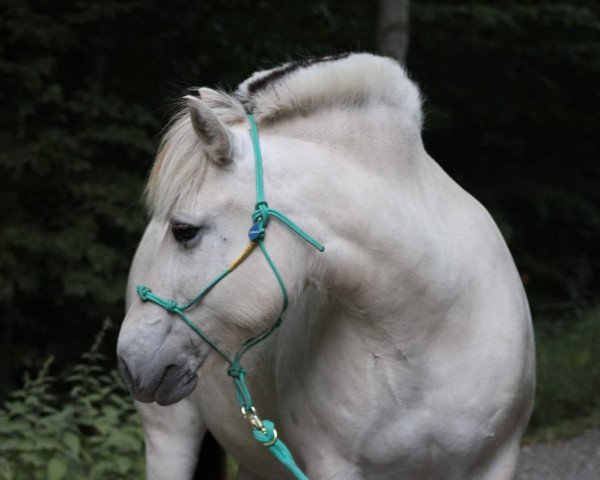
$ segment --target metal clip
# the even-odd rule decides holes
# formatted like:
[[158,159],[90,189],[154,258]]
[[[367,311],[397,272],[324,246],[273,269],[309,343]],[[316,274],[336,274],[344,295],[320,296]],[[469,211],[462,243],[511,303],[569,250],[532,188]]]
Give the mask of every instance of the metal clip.
[[269,447],[274,445],[277,442],[278,438],[278,434],[276,429],[273,429],[273,439],[270,441],[262,444],[266,447]]
[[254,429],[262,430],[263,434],[267,432],[259,416],[258,416],[254,407],[252,407],[248,410],[242,406],[241,409],[242,416],[249,422]]

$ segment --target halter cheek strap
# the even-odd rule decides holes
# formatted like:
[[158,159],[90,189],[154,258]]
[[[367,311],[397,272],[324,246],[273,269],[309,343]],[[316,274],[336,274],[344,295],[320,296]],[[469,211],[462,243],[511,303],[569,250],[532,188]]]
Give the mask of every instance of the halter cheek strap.
[[[273,422],[260,419],[255,410],[251,396],[245,382],[246,373],[240,362],[246,352],[269,337],[282,321],[282,316],[288,305],[288,293],[282,278],[267,250],[263,241],[270,217],[274,217],[322,253],[325,247],[315,240],[282,213],[269,207],[264,197],[263,172],[263,165],[257,126],[253,115],[248,115],[255,160],[256,184],[256,196],[257,200],[252,217],[253,224],[248,233],[250,242],[240,256],[210,282],[192,301],[185,305],[180,305],[174,300],[166,300],[156,295],[146,286],[137,286],[137,292],[142,301],[149,301],[180,317],[183,321],[229,364],[227,372],[234,382],[236,397],[243,416],[251,425],[254,438],[265,445],[274,456],[291,471],[298,480],[309,480],[296,464],[290,452],[277,435]],[[222,280],[231,273],[250,255],[258,245],[275,276],[281,290],[283,302],[281,311],[276,321],[266,329],[247,340],[231,358],[218,345],[187,317],[185,312],[197,304]]]

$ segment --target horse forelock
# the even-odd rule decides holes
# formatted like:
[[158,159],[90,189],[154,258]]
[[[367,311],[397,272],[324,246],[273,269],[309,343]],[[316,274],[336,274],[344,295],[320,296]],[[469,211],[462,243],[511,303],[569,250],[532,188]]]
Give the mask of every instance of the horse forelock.
[[165,218],[169,215],[183,202],[197,191],[205,175],[208,160],[206,153],[192,127],[190,118],[187,109],[183,109],[172,121],[160,144],[159,149],[146,185],[146,205],[151,215],[158,218]]

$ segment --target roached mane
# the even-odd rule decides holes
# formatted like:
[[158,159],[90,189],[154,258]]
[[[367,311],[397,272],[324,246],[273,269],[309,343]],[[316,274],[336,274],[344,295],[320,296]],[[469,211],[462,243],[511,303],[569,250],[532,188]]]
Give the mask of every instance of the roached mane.
[[[375,104],[382,104],[398,107],[420,130],[422,122],[421,100],[419,90],[409,78],[403,68],[394,60],[365,53],[354,53],[288,63],[269,70],[258,71],[239,85],[234,94],[230,95],[223,92],[219,97],[210,95],[201,97],[226,124],[232,125],[244,122],[246,113],[252,113],[258,122],[296,114],[306,114],[318,109]],[[195,191],[204,176],[206,165],[203,149],[193,131],[187,110],[183,109],[174,119],[163,138],[146,188],[148,209],[154,215],[164,219],[186,195]]]
[[246,111],[254,114],[257,119],[273,119],[279,116],[297,112],[306,113],[315,110],[340,105],[382,104],[395,105],[409,116],[420,129],[422,121],[420,90],[409,79],[403,68],[394,60],[369,54],[360,54],[356,53],[329,57],[285,64],[274,69],[257,72],[238,86],[235,96],[244,106]]

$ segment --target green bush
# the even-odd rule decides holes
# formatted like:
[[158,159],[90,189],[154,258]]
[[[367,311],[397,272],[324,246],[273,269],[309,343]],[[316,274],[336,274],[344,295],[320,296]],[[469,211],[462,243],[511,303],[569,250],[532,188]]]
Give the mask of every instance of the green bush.
[[598,110],[600,91],[600,3],[588,1],[564,2],[555,0],[508,2],[485,0],[466,2],[429,0],[411,3],[411,35],[408,59],[409,70],[422,87],[426,97],[424,143],[429,153],[468,191],[486,206],[500,226],[526,283],[531,306],[536,314],[572,310],[596,302],[600,284],[600,192],[597,186],[600,164],[597,160]]
[[[106,369],[106,359],[99,351],[101,340],[108,326],[107,322],[91,348],[60,382],[49,374],[52,358],[48,359],[35,378],[26,378],[24,387],[12,393],[0,413],[0,480],[120,479],[129,478],[143,478],[144,463],[142,430],[132,401],[115,369]],[[63,395],[55,392],[68,391]]]

